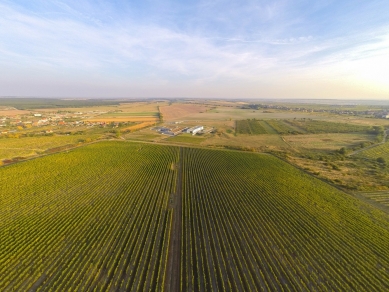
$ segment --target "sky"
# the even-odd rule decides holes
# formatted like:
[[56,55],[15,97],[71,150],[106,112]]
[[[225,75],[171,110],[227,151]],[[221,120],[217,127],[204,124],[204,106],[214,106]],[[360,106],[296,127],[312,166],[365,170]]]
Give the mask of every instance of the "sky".
[[43,0],[13,1],[0,0],[0,96],[89,97],[167,97],[237,98],[389,99],[389,0],[337,0],[276,0],[272,1],[228,0],[184,0],[141,0],[137,1],[113,0],[73,0],[61,1]]

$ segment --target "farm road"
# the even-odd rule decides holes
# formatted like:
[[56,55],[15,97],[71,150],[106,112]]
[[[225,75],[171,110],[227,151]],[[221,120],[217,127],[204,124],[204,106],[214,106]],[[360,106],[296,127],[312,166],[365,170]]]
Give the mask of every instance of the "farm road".
[[179,161],[177,167],[177,176],[176,191],[173,198],[173,218],[168,258],[168,265],[165,284],[165,291],[173,292],[180,291],[180,277],[181,249],[182,220],[182,181],[183,165],[182,161],[183,155],[183,149],[184,148],[180,147],[179,153]]

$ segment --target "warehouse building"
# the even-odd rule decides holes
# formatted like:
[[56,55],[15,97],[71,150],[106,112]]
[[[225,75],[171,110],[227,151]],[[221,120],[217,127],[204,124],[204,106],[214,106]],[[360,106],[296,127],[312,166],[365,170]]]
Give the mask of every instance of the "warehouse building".
[[190,134],[194,135],[200,131],[201,131],[205,128],[202,126],[197,126],[187,129],[187,133],[192,133]]

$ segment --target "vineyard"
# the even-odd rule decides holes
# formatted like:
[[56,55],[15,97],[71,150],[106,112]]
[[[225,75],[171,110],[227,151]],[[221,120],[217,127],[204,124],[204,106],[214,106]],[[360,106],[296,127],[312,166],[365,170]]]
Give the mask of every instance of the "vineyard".
[[236,120],[236,134],[260,135],[263,134],[279,134],[283,135],[308,133],[312,134],[329,133],[346,133],[367,132],[372,131],[372,128],[368,126],[356,125],[345,123],[331,122],[307,119],[298,119],[280,120],[274,119],[264,120],[249,119],[245,120]]
[[273,120],[268,120],[267,123],[279,134],[288,134],[292,133],[297,134],[299,133],[295,131],[287,124],[280,120],[281,121]]
[[355,125],[348,123],[331,122],[315,120],[307,119],[295,119],[291,120],[284,120],[291,125],[302,129],[307,132],[315,134],[316,133],[343,133],[362,132],[366,132],[370,130],[370,126]]
[[248,134],[253,135],[262,134],[266,134],[268,133],[259,122],[260,121],[254,120],[240,120],[236,121],[236,133],[239,134]]
[[169,195],[174,192],[176,172],[172,166],[178,159],[178,148],[119,143],[100,143],[67,153],[58,154],[6,167],[0,168],[0,291],[26,291],[30,289],[38,291],[61,291],[158,290],[163,286],[167,260],[172,212],[168,210]]
[[184,149],[183,204],[183,226],[181,273],[181,291],[383,291],[387,291],[389,287],[389,222],[387,216],[311,177],[272,157],[252,154],[192,149]]
[[0,291],[11,291],[218,291],[387,291],[389,287],[389,219],[386,214],[306,174],[273,156],[222,150],[212,150],[120,142],[102,142],[73,150],[0,168]]
[[389,191],[370,191],[372,192],[367,192],[359,193],[366,197],[376,202],[384,205],[389,207]]
[[263,134],[297,134],[298,132],[293,128],[289,125],[281,120],[258,120],[254,119],[250,120],[240,120],[236,121],[236,133],[239,134],[260,135]]

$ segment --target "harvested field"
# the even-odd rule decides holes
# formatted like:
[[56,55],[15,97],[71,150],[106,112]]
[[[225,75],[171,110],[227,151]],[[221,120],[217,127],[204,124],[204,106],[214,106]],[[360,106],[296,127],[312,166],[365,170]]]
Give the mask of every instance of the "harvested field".
[[123,131],[127,131],[132,132],[146,127],[156,124],[153,122],[142,122],[142,123],[128,127],[123,129]]
[[160,107],[160,111],[163,115],[164,120],[170,120],[182,118],[187,116],[205,111],[207,108],[203,106],[198,105],[182,104],[175,104],[173,105]]
[[135,103],[121,103],[118,109],[129,112],[158,112],[158,106],[161,105],[166,105],[166,103],[158,103],[152,102],[154,103],[144,102],[139,102]]
[[165,105],[167,103],[145,102],[128,102],[126,103],[121,103],[118,105],[91,106],[87,107],[75,107],[59,108],[61,109],[55,108],[37,109],[33,111],[40,112],[51,112],[61,110],[61,111],[80,112],[107,111],[115,111],[134,112],[132,113],[139,112],[158,112],[158,106]]
[[97,117],[90,119],[89,119],[86,121],[93,122],[138,122],[147,122],[145,121],[153,122],[153,123],[158,121],[158,118],[154,117],[146,117],[132,116],[129,116],[125,117]]
[[1,109],[0,112],[0,116],[10,116],[21,115],[30,114],[30,111],[23,110],[19,110],[15,109],[5,110]]

